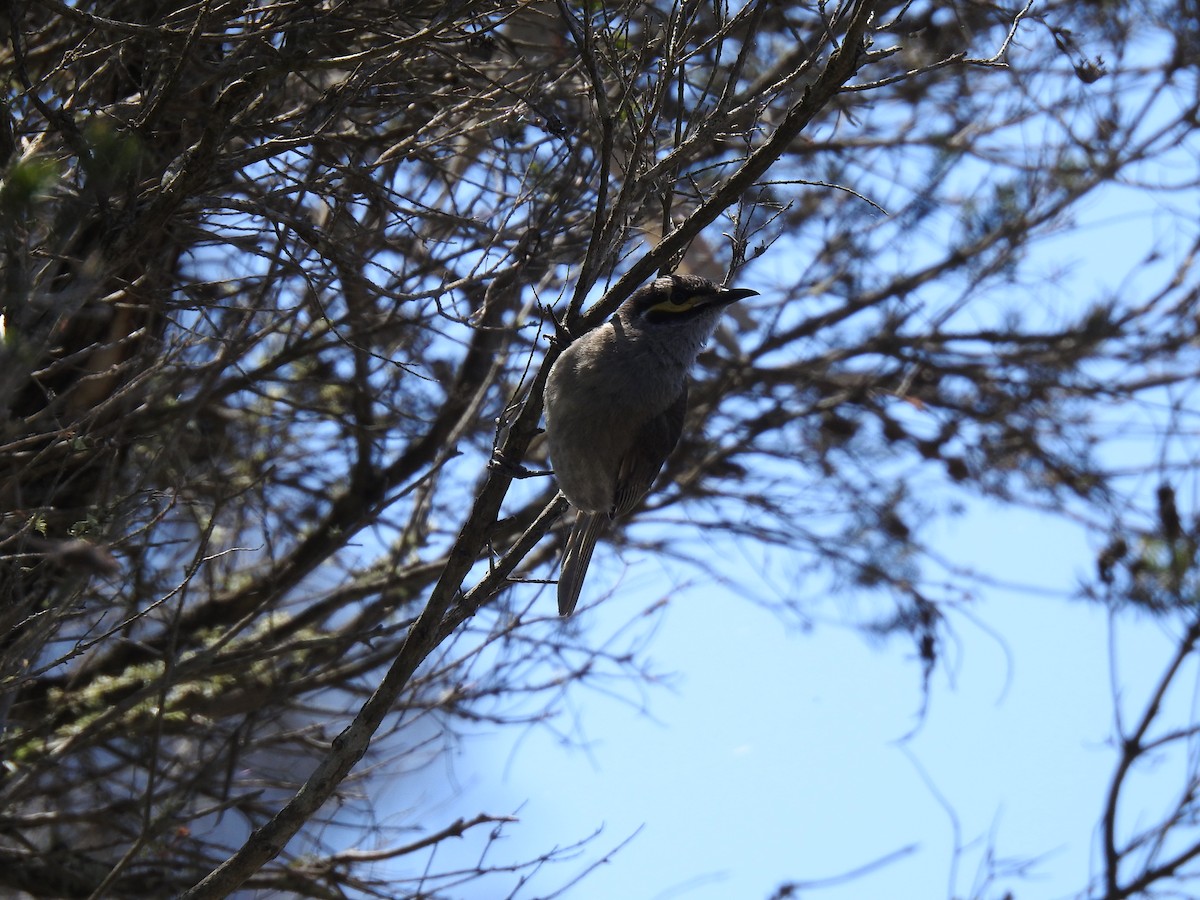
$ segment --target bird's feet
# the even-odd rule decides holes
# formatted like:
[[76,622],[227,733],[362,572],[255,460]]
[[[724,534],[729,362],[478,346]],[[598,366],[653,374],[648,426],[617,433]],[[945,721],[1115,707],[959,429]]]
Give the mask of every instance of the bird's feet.
[[496,447],[487,466],[493,470],[501,471],[513,478],[518,479],[547,476],[553,474],[552,470],[544,469],[530,469],[519,462],[508,460],[501,449]]

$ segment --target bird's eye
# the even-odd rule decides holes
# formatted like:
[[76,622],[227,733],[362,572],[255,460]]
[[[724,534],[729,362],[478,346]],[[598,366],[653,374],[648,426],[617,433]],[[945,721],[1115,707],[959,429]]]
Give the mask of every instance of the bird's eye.
[[683,306],[687,304],[689,298],[679,293],[673,293],[670,298],[671,303],[676,306]]

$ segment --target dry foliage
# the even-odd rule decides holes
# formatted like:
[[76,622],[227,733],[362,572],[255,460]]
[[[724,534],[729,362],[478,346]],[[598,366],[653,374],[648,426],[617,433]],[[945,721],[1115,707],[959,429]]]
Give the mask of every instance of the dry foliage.
[[[559,627],[543,582],[554,577],[560,503],[551,478],[514,479],[517,464],[546,465],[537,429],[555,317],[573,334],[599,322],[650,275],[678,267],[760,289],[701,360],[685,439],[647,505],[680,539],[631,526],[612,537],[684,556],[691,527],[787,555],[796,587],[772,602],[798,616],[826,589],[875,597],[874,628],[911,633],[928,669],[967,573],[931,582],[921,526],[958,490],[1071,513],[1121,538],[1100,561],[1111,595],[1183,617],[1193,603],[1194,520],[1138,517],[1129,468],[1103,453],[1125,410],[1162,410],[1143,471],[1187,481],[1198,324],[1195,218],[1177,211],[1170,236],[1118,293],[1062,299],[1050,274],[1027,264],[1031,247],[1069,228],[1081,201],[1117,182],[1160,193],[1165,208],[1195,194],[1195,169],[1159,179],[1159,165],[1196,158],[1198,30],[1186,4],[1057,4],[1004,8],[985,3],[554,3],[148,2],[10,2],[0,62],[9,79],[0,124],[3,343],[0,347],[0,886],[42,897],[223,897],[240,886],[297,897],[449,896],[467,880],[494,878],[499,897],[571,847],[516,865],[445,873],[425,868],[428,850],[445,838],[513,826],[500,816],[420,824],[422,840],[370,828],[371,780],[413,765],[460,721],[530,722],[551,717],[565,691],[592,678],[640,675],[642,631],[598,649],[577,626]],[[1116,835],[1108,842],[1106,898],[1179,876],[1186,866],[1135,866]],[[379,851],[353,851],[321,837],[330,824],[360,830]]]

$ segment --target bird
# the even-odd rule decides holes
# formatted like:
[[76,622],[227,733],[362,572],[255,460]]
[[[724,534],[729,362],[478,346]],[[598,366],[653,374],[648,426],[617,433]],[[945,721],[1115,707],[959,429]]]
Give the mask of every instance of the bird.
[[648,492],[681,435],[687,407],[689,372],[728,305],[759,292],[744,288],[729,288],[690,273],[663,275],[634,291],[610,320],[570,342],[553,363],[544,390],[545,431],[551,466],[563,494],[577,513],[563,556],[557,594],[559,615],[569,617],[575,609],[596,542],[606,522],[631,512]]

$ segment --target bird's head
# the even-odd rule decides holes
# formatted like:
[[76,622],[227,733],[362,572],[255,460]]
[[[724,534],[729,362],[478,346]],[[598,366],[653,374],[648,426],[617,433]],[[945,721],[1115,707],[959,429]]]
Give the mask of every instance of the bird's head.
[[653,325],[680,324],[714,318],[714,314],[735,301],[758,294],[755,290],[740,288],[725,288],[703,277],[687,274],[661,276],[635,291],[623,305],[623,310],[631,319]]

